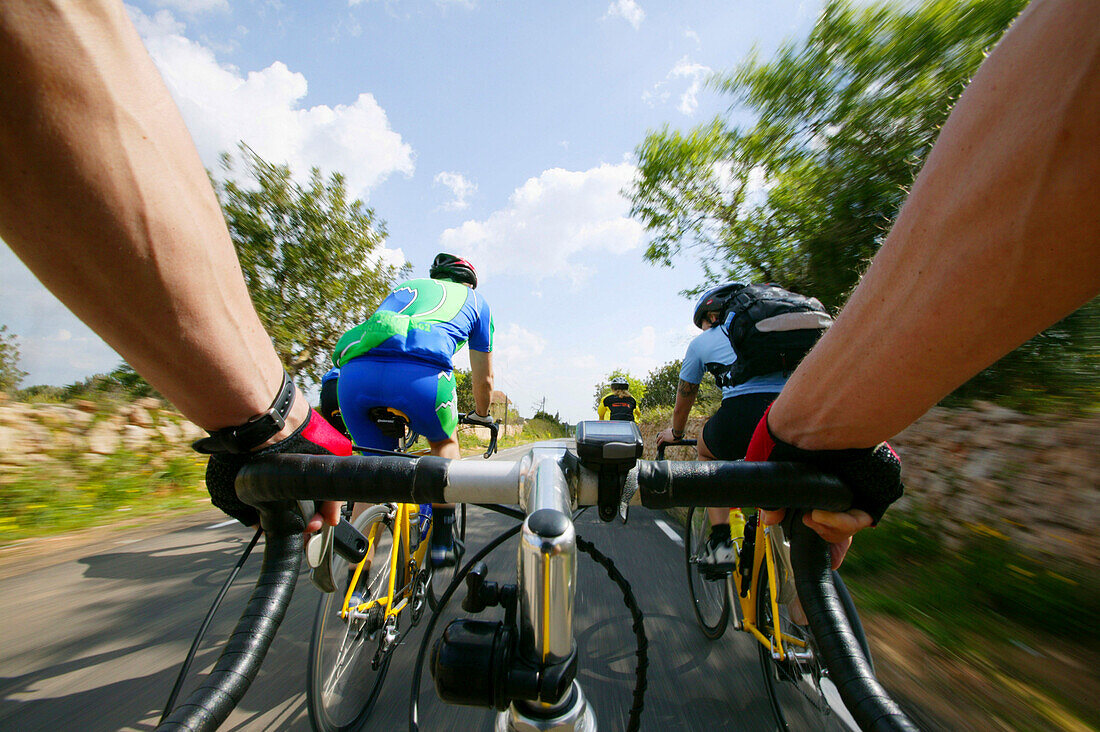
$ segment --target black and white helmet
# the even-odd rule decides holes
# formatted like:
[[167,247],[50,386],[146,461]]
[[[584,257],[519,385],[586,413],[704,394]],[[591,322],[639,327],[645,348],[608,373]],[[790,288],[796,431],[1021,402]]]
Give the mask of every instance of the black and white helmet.
[[745,286],[739,283],[728,283],[710,289],[702,295],[696,306],[693,316],[694,325],[701,329],[706,314],[712,312],[720,313],[724,311],[729,300]]

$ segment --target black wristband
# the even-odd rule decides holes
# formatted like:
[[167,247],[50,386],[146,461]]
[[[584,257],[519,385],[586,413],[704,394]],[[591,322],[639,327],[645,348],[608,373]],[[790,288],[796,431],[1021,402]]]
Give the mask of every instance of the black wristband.
[[202,454],[244,454],[268,441],[284,427],[294,402],[295,386],[285,371],[280,389],[268,410],[251,418],[242,425],[224,428],[211,432],[209,437],[203,438],[193,443],[192,448]]

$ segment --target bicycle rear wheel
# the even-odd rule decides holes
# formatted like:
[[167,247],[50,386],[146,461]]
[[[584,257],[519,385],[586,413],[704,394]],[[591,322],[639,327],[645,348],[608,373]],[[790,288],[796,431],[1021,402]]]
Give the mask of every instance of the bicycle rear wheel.
[[686,571],[694,611],[704,635],[711,640],[721,637],[725,631],[731,611],[728,573],[718,578],[709,578],[700,571],[699,559],[705,553],[707,540],[710,533],[710,523],[706,507],[693,507],[689,509],[686,525],[685,550]]
[[[378,698],[389,665],[390,653],[379,653],[383,610],[377,605],[361,617],[340,618],[340,612],[355,566],[334,554],[333,573],[337,588],[335,592],[322,595],[318,605],[310,646],[310,661],[308,666],[307,704],[313,729],[325,732],[343,732],[357,729],[364,724]],[[391,511],[385,504],[371,507],[353,521],[354,525],[373,542],[373,557],[358,579],[353,594],[364,602],[384,596],[388,590],[391,553],[401,549],[394,544],[390,519]],[[404,573],[403,560],[399,557],[397,566],[400,574]],[[398,576],[397,587],[402,587],[402,579]]]

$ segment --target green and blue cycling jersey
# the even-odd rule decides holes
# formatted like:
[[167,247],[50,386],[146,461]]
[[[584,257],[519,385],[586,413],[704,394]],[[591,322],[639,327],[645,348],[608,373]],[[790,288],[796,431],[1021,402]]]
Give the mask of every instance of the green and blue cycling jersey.
[[493,326],[489,305],[475,290],[450,281],[424,278],[409,280],[398,285],[365,322],[351,329],[340,338],[334,351],[333,360],[336,366],[342,366],[352,359],[362,356],[414,359],[451,370],[453,355],[468,343],[472,350],[492,352]]
[[407,416],[413,429],[431,441],[443,440],[453,434],[458,420],[456,384],[453,372],[453,355],[465,344],[472,350],[488,353],[492,350],[493,326],[489,305],[475,291],[463,285],[444,280],[414,279],[399,284],[365,322],[344,334],[337,344],[332,360],[339,369],[338,401],[340,413],[355,443],[360,446],[394,449],[397,440],[382,434],[369,417],[374,407],[396,408]]

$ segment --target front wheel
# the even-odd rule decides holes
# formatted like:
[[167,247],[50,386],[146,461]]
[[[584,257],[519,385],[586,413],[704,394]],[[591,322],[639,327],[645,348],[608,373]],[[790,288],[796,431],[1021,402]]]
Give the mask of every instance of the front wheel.
[[[356,567],[334,554],[332,562],[336,592],[323,594],[318,605],[309,652],[307,703],[313,728],[322,732],[343,732],[358,729],[364,724],[378,698],[389,664],[390,654],[376,655],[381,639],[383,608],[377,605],[356,617],[341,618],[340,612]],[[384,505],[371,506],[352,523],[369,539],[372,549],[364,561],[366,565],[357,580],[349,607],[383,597],[387,594],[392,552],[401,550],[393,542],[391,507]],[[404,566],[399,556],[397,567],[402,571]]]
[[706,507],[691,507],[689,511],[686,524],[685,549],[686,572],[694,611],[704,635],[713,640],[721,637],[725,631],[731,610],[728,573],[717,576],[709,576],[700,569],[699,559],[704,556],[711,527]]
[[[810,630],[807,626],[795,623],[790,609],[784,604],[778,604],[778,616],[772,609],[767,569],[762,565],[755,591],[757,623],[758,630],[772,643],[772,649],[758,644],[761,666],[767,691],[777,725],[780,730],[823,729],[845,729],[833,713],[831,705],[822,688],[823,671]],[[776,650],[776,637],[781,633],[785,658],[780,659]]]

